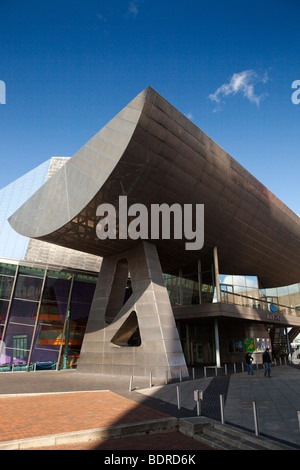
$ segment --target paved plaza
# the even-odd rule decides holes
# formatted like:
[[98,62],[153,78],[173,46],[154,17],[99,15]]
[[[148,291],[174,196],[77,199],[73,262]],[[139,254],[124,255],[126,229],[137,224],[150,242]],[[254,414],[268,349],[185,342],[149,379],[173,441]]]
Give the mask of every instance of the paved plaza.
[[[194,400],[194,390],[202,390],[204,395],[200,414],[220,421],[220,395],[224,396],[224,414],[225,422],[254,432],[253,400],[256,404],[259,430],[261,434],[289,443],[300,449],[300,434],[297,412],[300,408],[300,369],[287,365],[272,367],[272,378],[265,378],[263,369],[254,370],[254,375],[250,376],[245,372],[227,375],[220,371],[216,377],[211,369],[209,377],[198,377],[180,382],[160,383],[154,378],[138,378],[103,376],[88,374],[80,374],[75,371],[21,372],[0,374],[0,406],[1,412],[0,445],[5,442],[63,433],[68,433],[104,427],[112,427],[144,422],[169,420],[173,417],[179,418],[197,416],[196,402]],[[207,446],[186,437],[179,439],[179,433],[171,429],[169,433],[164,433],[164,439],[158,440],[161,449],[183,448],[207,449]],[[156,438],[152,435],[144,439],[138,448],[154,448]],[[130,438],[122,444],[128,449],[138,445],[138,440]],[[111,445],[107,440],[107,449]]]

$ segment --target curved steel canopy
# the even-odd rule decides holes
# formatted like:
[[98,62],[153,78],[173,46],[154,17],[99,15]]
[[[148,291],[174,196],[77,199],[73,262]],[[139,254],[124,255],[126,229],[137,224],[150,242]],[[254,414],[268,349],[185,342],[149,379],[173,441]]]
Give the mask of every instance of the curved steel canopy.
[[126,250],[138,243],[133,240],[99,240],[96,234],[96,226],[99,220],[95,212],[100,203],[110,203],[117,207],[119,195],[127,195],[129,204],[140,203],[149,207],[154,203],[205,204],[205,239],[203,248],[199,251],[186,251],[184,247],[185,240],[155,240],[164,272],[178,272],[178,267],[188,268],[200,258],[203,263],[213,247],[218,246],[220,273],[257,275],[266,287],[292,284],[300,281],[300,218],[295,214],[244,168],[187,118],[149,86],[132,101],[85,145],[17,211],[9,219],[10,224],[20,234],[96,255],[105,256]]

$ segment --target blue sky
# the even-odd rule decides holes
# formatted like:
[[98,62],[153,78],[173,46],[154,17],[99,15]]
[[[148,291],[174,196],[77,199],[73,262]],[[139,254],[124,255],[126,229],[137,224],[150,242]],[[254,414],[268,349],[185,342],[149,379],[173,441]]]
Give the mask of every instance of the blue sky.
[[1,158],[0,189],[52,156],[71,156],[142,90],[150,85],[182,112],[238,161],[296,213],[300,215],[300,105],[292,104],[292,82],[300,79],[300,4],[299,0],[251,1],[153,0],[59,0],[0,0],[0,80],[6,84],[6,104],[0,104],[0,154]]

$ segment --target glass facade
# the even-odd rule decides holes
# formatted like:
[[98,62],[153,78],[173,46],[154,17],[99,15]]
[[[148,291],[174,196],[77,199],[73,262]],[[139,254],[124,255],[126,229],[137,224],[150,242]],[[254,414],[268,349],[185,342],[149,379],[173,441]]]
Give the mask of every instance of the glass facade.
[[[300,314],[300,283],[282,287],[263,289],[259,284],[257,276],[219,274],[219,278],[221,294],[221,301],[225,303],[229,303],[267,310],[276,311],[291,315],[296,315]],[[213,303],[217,301],[215,276],[213,262],[209,271],[200,271],[195,263],[194,268],[185,273],[179,270],[178,275],[174,275],[164,274],[165,284],[168,292],[172,307],[181,307],[199,304]]]
[[168,291],[172,307],[186,306],[198,304],[210,303],[214,301],[215,291],[215,285],[214,268],[212,263],[210,270],[201,271],[199,266],[196,265],[186,271],[182,270],[179,270],[178,275],[172,275],[164,274],[165,285]]
[[49,159],[43,163],[0,190],[0,256],[2,257],[18,259],[24,259],[28,244],[29,239],[17,233],[9,224],[8,219],[38,188],[45,182],[51,159]]
[[97,275],[93,274],[51,269],[28,265],[22,262],[14,264],[2,262],[0,267],[0,370],[24,370],[74,368],[77,364],[92,300],[97,280]]

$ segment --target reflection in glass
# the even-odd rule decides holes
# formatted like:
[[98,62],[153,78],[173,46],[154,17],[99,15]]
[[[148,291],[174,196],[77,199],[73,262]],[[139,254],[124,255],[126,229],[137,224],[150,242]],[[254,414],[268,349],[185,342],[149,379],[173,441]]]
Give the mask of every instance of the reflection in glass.
[[12,288],[14,280],[14,277],[2,275],[0,275],[0,299],[10,299],[11,293]]
[[16,271],[17,265],[12,264],[0,263],[0,273],[2,274],[14,276]]
[[75,278],[73,285],[72,293],[69,311],[68,311],[64,338],[63,343],[63,347],[60,364],[60,368],[73,368],[77,366],[84,335],[89,314],[90,308],[94,293],[96,284],[95,278],[88,282],[84,281],[82,275],[80,280]]
[[9,305],[9,301],[4,300],[0,300],[0,324],[3,325],[5,324],[7,313]]
[[10,322],[7,329],[5,336],[5,340],[1,355],[0,362],[2,364],[6,363],[11,364],[26,364],[28,359],[30,347],[31,342],[33,333],[33,326],[18,323],[14,323]]
[[42,284],[43,280],[41,278],[37,278],[21,275],[19,275],[17,281],[14,296],[15,298],[31,300],[39,300],[41,292]]

